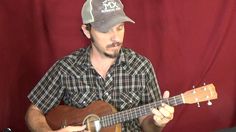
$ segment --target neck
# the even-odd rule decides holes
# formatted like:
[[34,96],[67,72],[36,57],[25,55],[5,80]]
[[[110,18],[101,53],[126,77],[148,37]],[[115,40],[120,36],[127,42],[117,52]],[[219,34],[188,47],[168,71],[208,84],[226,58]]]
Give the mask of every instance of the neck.
[[108,71],[112,64],[113,66],[114,62],[115,64],[116,58],[111,58],[104,55],[101,55],[101,53],[99,53],[95,50],[91,49],[90,53],[90,57],[91,63],[96,71],[104,78],[105,78]]

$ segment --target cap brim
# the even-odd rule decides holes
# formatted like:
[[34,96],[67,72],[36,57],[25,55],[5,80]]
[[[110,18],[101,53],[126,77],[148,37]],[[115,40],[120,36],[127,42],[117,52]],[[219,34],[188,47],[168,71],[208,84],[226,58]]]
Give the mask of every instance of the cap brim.
[[108,21],[103,21],[91,23],[92,27],[96,30],[100,32],[104,32],[104,33],[109,31],[109,29],[110,29],[114,26],[120,23],[127,22],[135,23],[133,20],[126,16],[114,16],[114,18],[110,17]]

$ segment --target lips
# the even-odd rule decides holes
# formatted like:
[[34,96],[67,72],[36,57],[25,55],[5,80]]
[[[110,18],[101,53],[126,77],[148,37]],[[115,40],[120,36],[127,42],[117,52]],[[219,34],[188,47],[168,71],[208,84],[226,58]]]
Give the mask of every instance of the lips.
[[123,44],[119,42],[115,42],[107,46],[107,48],[111,48],[121,46]]

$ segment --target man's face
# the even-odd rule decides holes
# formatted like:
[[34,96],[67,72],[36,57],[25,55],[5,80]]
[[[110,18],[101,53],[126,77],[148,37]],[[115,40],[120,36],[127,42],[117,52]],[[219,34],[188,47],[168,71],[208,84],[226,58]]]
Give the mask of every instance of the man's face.
[[92,42],[92,48],[93,52],[95,52],[103,56],[111,58],[116,58],[119,54],[119,52],[123,44],[124,34],[125,29],[124,27],[124,23],[120,23],[112,27],[108,32],[104,33],[97,31],[93,28],[91,28],[90,35]]

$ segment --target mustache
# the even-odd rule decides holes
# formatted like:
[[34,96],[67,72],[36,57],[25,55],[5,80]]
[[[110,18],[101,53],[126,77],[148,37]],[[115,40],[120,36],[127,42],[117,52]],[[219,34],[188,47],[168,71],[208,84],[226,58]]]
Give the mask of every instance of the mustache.
[[113,48],[111,47],[121,46],[123,44],[119,42],[113,42],[113,43],[107,46],[107,48]]

